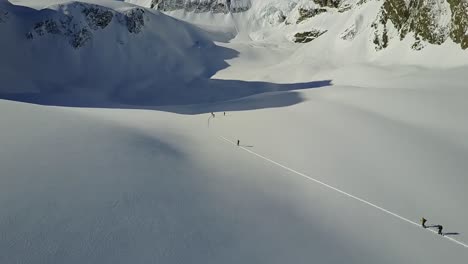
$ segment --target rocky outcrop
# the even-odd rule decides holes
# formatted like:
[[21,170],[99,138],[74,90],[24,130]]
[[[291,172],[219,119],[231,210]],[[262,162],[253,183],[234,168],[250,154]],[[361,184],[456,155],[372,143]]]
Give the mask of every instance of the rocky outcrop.
[[355,25],[352,26],[344,31],[341,35],[340,37],[341,39],[350,41],[354,39],[357,34],[357,29]]
[[345,4],[345,5],[340,6],[338,10],[339,13],[342,13],[352,10],[353,6],[354,5],[349,4]]
[[[427,44],[440,45],[449,39],[460,45],[461,49],[468,49],[468,1],[464,0],[300,0],[290,0],[291,7],[284,12],[277,12],[275,8],[283,4],[272,0],[270,5],[265,5],[265,10],[259,10],[260,14],[266,13],[275,14],[274,18],[268,17],[264,24],[277,25],[283,22],[287,25],[299,24],[304,25],[310,20],[324,13],[343,13],[362,8],[366,5],[381,5],[374,21],[371,25],[371,39],[376,50],[386,49],[392,41],[400,41],[408,36],[415,39],[411,47],[416,50],[423,49]],[[250,10],[252,0],[151,0],[151,8],[163,11],[183,10],[196,13],[208,12],[215,13],[241,12]],[[351,25],[337,37],[347,41],[352,41],[359,32],[363,30]],[[299,37],[298,41],[309,41]],[[259,20],[264,18],[261,14]],[[366,23],[365,27],[370,26]]]
[[34,31],[37,35],[42,36],[46,34],[46,33],[53,34],[60,34],[63,32],[62,31],[57,24],[57,22],[53,20],[49,19],[47,19],[47,20],[39,22],[34,25]]
[[88,25],[91,29],[96,30],[99,28],[104,29],[112,20],[114,14],[110,11],[108,10],[104,10],[100,8],[91,6],[93,7],[85,7],[82,12],[86,17],[86,22],[87,20]]
[[129,11],[124,14],[125,19],[127,28],[130,33],[140,33],[145,24],[144,19],[144,15],[145,11],[143,9],[137,8]]
[[152,9],[156,9],[162,11],[170,11],[184,9],[185,7],[185,1],[181,0],[152,0],[151,3],[150,8]]
[[321,7],[325,7],[338,8],[340,5],[342,1],[343,0],[313,0],[313,2],[321,6]]
[[407,34],[407,32],[413,32],[416,39],[421,39],[429,43],[439,45],[445,42],[449,35],[450,23],[439,22],[441,17],[450,17],[450,9],[446,2],[444,3],[439,3],[439,0],[415,0],[410,2],[408,9],[409,13],[410,13],[407,24],[403,27],[402,34]]
[[69,43],[75,48],[79,48],[85,45],[88,41],[92,39],[92,32],[90,31],[86,28],[83,28],[79,30],[70,35],[70,39]]
[[299,8],[298,10],[299,14],[299,18],[297,19],[296,24],[298,24],[321,13],[323,13],[327,11],[326,9],[322,8]]
[[186,0],[152,0],[150,7],[161,11],[165,11],[184,10],[190,12],[200,13],[204,12],[221,13],[228,13],[230,12],[235,13],[244,12],[250,9],[251,5],[250,0]]
[[294,42],[297,43],[306,43],[310,42],[315,39],[327,32],[327,30],[323,30],[313,29],[311,31],[301,32],[296,33],[294,36]]
[[352,9],[352,5],[348,3],[344,3],[344,0],[310,0],[309,2],[305,2],[299,3],[297,9],[298,13],[298,17],[296,23],[296,25],[306,20],[331,10],[336,10],[341,13],[343,13]]
[[463,49],[468,49],[468,2],[461,0],[448,0],[452,12],[451,21],[450,38],[456,43],[460,44]]
[[125,26],[128,32],[136,34],[141,32],[145,24],[144,9],[140,8],[134,8],[124,12],[120,12],[99,6],[89,4],[77,3],[67,7],[77,12],[63,13],[59,13],[53,18],[49,18],[35,23],[31,31],[26,34],[26,38],[32,40],[47,35],[58,35],[67,38],[69,43],[73,48],[77,49],[82,47],[92,40],[94,32],[98,30],[105,30],[112,22],[116,18],[117,25],[121,26]]
[[[410,0],[408,5],[404,0],[385,0],[376,20],[372,25],[374,32],[374,43],[377,50],[386,48],[391,40],[396,37],[402,39],[409,35],[413,35],[416,41],[412,46],[413,49],[419,50],[424,48],[425,43],[440,45],[450,38],[464,49],[468,48],[468,38],[467,34],[468,26],[468,3],[461,0],[450,0],[446,1],[432,0]],[[390,29],[397,32],[390,33]]]

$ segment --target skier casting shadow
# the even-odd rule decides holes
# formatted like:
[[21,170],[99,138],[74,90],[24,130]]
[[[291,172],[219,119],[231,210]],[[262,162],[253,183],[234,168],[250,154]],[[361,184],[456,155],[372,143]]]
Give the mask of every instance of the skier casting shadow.
[[426,225],[427,219],[426,220],[423,216],[420,221],[421,222],[421,226],[426,229],[427,228],[435,228],[437,229],[437,233],[440,235],[446,236],[451,235],[458,235],[461,233],[455,232],[448,232],[444,233],[442,232],[443,228],[443,226],[441,225],[432,225],[428,226]]

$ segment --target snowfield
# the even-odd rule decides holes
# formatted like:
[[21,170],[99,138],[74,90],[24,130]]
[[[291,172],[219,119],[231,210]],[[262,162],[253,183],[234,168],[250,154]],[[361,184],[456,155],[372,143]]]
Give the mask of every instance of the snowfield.
[[[366,58],[367,49],[340,62],[338,53],[324,47],[324,41],[298,45],[280,37],[288,28],[240,28],[241,34],[233,31],[232,17],[225,15],[225,24],[219,23],[220,17],[200,13],[195,26],[176,20],[154,10],[143,9],[152,22],[137,42],[125,31],[128,24],[113,23],[107,31],[97,32],[90,45],[77,50],[51,36],[41,44],[21,42],[12,52],[0,51],[9,61],[0,61],[0,126],[0,263],[315,263],[434,263],[465,263],[468,258],[468,191],[468,121],[466,76],[468,65],[454,55],[467,56],[465,51],[456,50],[449,45],[425,49],[423,55],[396,48],[379,57]],[[50,10],[69,10],[69,2],[54,0],[28,1],[12,0],[16,7],[4,1],[0,8],[21,8],[13,12],[23,28],[29,27],[23,12],[42,18],[43,7],[49,6]],[[68,76],[73,76],[73,69],[82,70],[83,65],[72,60],[86,54],[86,63],[129,62],[102,75],[98,66],[75,85],[67,85]],[[114,85],[106,82],[108,77],[131,97],[133,88],[130,75],[145,83],[139,87],[161,97],[144,100],[108,100]],[[44,75],[19,66],[46,63],[20,53],[23,49],[38,57],[53,53],[48,44],[57,44],[62,57],[55,68],[43,69]],[[168,55],[139,66],[150,75],[138,79],[136,72],[124,73],[146,56],[139,48]],[[125,58],[126,50],[109,46],[107,55],[100,54],[103,45],[113,43],[115,34],[128,37],[131,56]],[[118,1],[84,1],[119,12],[141,7]],[[20,30],[0,24],[0,33],[15,35]],[[37,79],[50,80],[56,86],[64,93],[58,93]],[[144,67],[153,65],[167,72],[153,75]],[[166,69],[164,62],[182,64],[186,59],[189,65]],[[26,45],[39,45],[47,51],[41,55]],[[2,36],[0,43],[12,50],[15,46]],[[428,219],[429,230],[419,226],[420,217]],[[436,234],[435,225],[443,225],[444,236]],[[206,47],[190,47],[200,38]],[[132,1],[143,6],[148,1]],[[193,14],[184,14],[189,22]],[[260,34],[268,38],[252,38]]]

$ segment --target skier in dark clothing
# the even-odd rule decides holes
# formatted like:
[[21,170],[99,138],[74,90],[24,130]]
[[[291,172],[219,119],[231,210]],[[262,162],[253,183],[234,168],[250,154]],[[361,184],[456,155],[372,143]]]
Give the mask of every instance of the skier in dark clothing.
[[423,228],[427,228],[428,227],[424,224],[428,221],[423,217],[421,219],[421,223]]
[[237,140],[237,146],[239,146],[240,142],[240,140]]
[[223,112],[225,117],[226,113],[226,112]]
[[438,229],[438,233],[439,235],[443,235],[442,231],[443,227],[442,225],[438,225],[437,227]]

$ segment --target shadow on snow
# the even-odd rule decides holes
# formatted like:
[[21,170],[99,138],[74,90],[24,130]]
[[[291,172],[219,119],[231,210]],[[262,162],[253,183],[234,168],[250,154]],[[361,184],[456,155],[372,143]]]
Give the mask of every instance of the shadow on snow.
[[[67,45],[60,45],[64,38],[50,37],[49,42],[45,42],[40,38],[16,44],[14,37],[5,39],[7,45],[15,48],[0,50],[0,57],[6,57],[6,61],[15,61],[16,65],[0,65],[0,72],[4,67],[10,74],[0,74],[0,99],[54,106],[137,109],[152,109],[187,114],[194,114],[219,111],[231,111],[288,106],[302,102],[304,98],[296,90],[324,87],[331,85],[331,80],[323,80],[299,83],[281,84],[267,82],[211,79],[217,72],[230,66],[226,61],[239,55],[239,51],[216,45],[213,41],[213,36],[189,24],[167,17],[154,16],[149,11],[147,15],[155,20],[150,26],[157,26],[160,21],[172,26],[183,26],[194,40],[193,46],[189,43],[179,50],[186,56],[177,59],[174,63],[168,63],[164,60],[155,60],[134,51],[148,49],[150,54],[158,54],[167,49],[170,45],[164,42],[155,42],[149,47],[144,43],[158,40],[151,31],[145,31],[146,41],[133,40],[132,35],[128,36],[129,41],[124,50],[113,49],[105,57],[102,53],[102,43],[92,39],[91,44],[75,50]],[[51,9],[39,10],[13,5],[7,2],[4,6],[16,23],[30,25],[48,18],[63,18],[64,14]],[[108,39],[114,39],[116,32],[104,31],[97,33]],[[22,36],[26,35],[29,26],[19,27],[26,31],[17,33]],[[57,48],[51,49],[50,44],[57,44]],[[24,55],[26,50],[31,50],[31,54]],[[24,72],[30,73],[25,80]],[[124,29],[120,34],[128,34]],[[8,23],[3,26],[9,26],[14,24]],[[112,42],[104,42],[112,46]],[[73,60],[76,56],[81,60]]]
[[54,106],[106,108],[133,109],[150,109],[185,114],[196,114],[225,111],[235,111],[282,107],[296,104],[305,100],[297,90],[325,87],[331,85],[330,80],[303,83],[287,84],[278,84],[263,82],[253,82],[230,80],[199,80],[191,86],[180,88],[183,92],[175,92],[168,89],[158,89],[159,95],[141,95],[137,97],[121,96],[114,94],[108,97],[97,96],[97,97],[75,94],[41,92],[37,93],[0,93],[0,99]]

